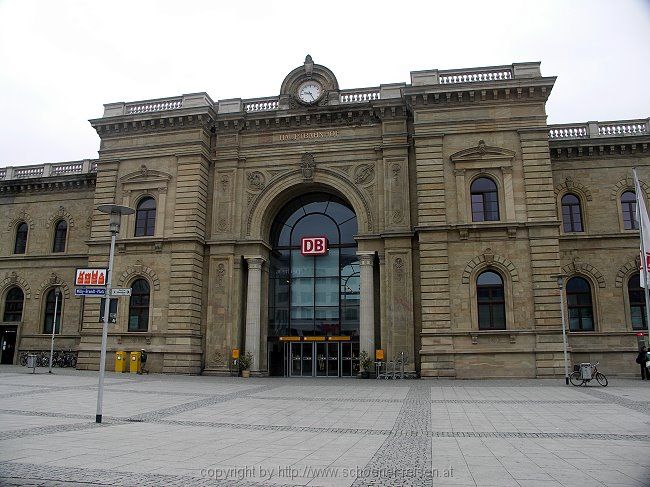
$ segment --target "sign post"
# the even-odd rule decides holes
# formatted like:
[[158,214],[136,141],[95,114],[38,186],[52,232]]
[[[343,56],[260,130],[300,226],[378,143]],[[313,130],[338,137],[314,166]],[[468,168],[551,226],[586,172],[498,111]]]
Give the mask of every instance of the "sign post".
[[[105,279],[107,295],[111,296],[111,282],[116,236],[119,231],[121,216],[135,213],[135,210],[129,207],[111,204],[104,204],[97,207],[99,212],[110,214],[109,227],[111,235],[111,239],[109,255],[109,263]],[[103,386],[104,382],[108,327],[110,299],[105,299],[104,312],[104,320],[102,330],[102,337],[100,355],[98,393],[96,413],[96,423],[102,423]],[[98,274],[97,278],[98,286],[101,278]],[[84,273],[84,281],[87,279]],[[92,273],[89,279],[92,280]]]

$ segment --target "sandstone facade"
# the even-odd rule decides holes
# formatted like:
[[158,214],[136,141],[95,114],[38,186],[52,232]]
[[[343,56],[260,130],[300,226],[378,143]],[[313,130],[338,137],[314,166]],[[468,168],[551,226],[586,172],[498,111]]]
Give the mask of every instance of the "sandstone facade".
[[[320,192],[341,197],[356,214],[358,332],[349,338],[363,351],[384,350],[387,358],[407,356],[407,367],[425,377],[539,377],[563,375],[560,297],[556,275],[581,276],[590,284],[594,330],[569,332],[571,362],[599,360],[608,373],[636,373],[637,330],[633,329],[628,290],[629,278],[638,271],[638,230],[625,228],[621,195],[634,189],[631,171],[636,166],[642,182],[650,179],[649,120],[547,125],[545,107],[556,78],[542,76],[539,62],[460,70],[411,72],[411,81],[355,90],[341,90],[333,71],[308,59],[287,75],[277,96],[249,100],[233,99],[214,102],[204,93],[140,102],[107,104],[103,118],[90,121],[101,138],[99,160],[0,170],[0,311],[11,288],[19,286],[25,295],[21,322],[1,322],[2,330],[17,330],[14,363],[22,351],[49,349],[49,336],[44,334],[45,296],[55,285],[63,290],[62,329],[56,348],[77,350],[79,368],[97,369],[100,343],[99,299],[74,297],[75,268],[107,266],[109,237],[108,217],[95,209],[99,204],[116,203],[136,208],[146,197],[155,200],[155,229],[147,236],[135,236],[137,215],[125,216],[118,236],[113,287],[128,287],[143,278],[150,288],[146,331],[129,331],[130,299],[119,300],[117,322],[109,328],[109,367],[115,351],[147,349],[152,372],[227,374],[232,348],[254,352],[253,372],[264,376],[276,367],[269,309],[275,249],[271,241],[272,225],[280,210],[299,196]],[[505,329],[478,329],[477,277],[489,269],[503,280]],[[499,217],[491,221],[473,221],[472,184],[478,178],[488,178],[496,185]],[[570,193],[580,201],[582,232],[564,232],[561,200]],[[66,251],[52,252],[53,226],[62,219],[68,223]],[[14,254],[17,227],[24,222],[29,229],[25,254]],[[311,82],[318,85],[311,100],[302,98]]]

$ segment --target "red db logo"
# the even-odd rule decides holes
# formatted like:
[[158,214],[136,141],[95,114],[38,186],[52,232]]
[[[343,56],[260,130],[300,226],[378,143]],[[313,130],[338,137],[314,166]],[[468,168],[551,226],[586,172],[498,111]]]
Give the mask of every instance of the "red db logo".
[[302,255],[322,255],[326,254],[328,249],[326,237],[303,237],[301,240],[301,251]]

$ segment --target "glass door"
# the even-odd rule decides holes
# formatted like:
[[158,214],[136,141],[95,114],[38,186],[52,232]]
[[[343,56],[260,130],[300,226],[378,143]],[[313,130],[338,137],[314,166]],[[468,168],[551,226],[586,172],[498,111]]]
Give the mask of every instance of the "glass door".
[[328,349],[328,343],[324,342],[318,342],[314,343],[316,348],[316,377],[324,377],[328,376],[328,357],[327,353]]
[[340,342],[341,348],[341,377],[353,377],[359,374],[359,342]]

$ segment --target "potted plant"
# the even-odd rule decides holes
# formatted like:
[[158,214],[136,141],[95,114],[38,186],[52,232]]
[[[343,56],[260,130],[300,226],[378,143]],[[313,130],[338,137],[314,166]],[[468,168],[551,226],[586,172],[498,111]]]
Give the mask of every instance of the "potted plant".
[[373,363],[369,355],[366,351],[362,351],[359,356],[360,366],[362,370],[361,375],[360,373],[360,378],[366,379],[370,378],[370,375],[373,367]]
[[250,377],[250,368],[252,364],[253,360],[252,354],[250,352],[246,352],[243,356],[241,356],[239,360],[239,364],[241,372],[242,377],[246,378]]

